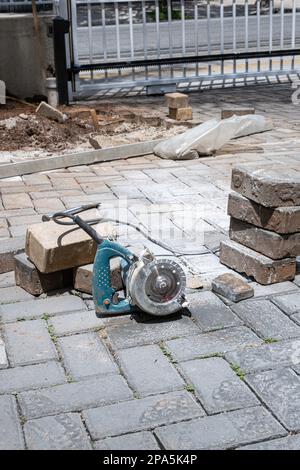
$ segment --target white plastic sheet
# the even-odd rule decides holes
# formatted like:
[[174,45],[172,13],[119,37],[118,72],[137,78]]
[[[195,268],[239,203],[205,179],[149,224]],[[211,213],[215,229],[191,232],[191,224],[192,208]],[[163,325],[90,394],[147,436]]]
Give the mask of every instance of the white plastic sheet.
[[232,139],[252,134],[266,131],[271,129],[270,121],[264,117],[259,115],[246,115],[244,116],[233,116],[230,118],[221,120],[217,119],[212,119],[181,134],[174,136],[169,139],[158,144],[154,149],[155,154],[164,159],[179,160],[195,159],[202,155],[210,155],[226,144]]

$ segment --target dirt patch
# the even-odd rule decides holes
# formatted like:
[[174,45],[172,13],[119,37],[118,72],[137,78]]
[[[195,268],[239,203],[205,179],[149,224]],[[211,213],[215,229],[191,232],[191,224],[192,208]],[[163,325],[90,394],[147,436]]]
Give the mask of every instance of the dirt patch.
[[168,121],[164,115],[149,112],[149,109],[131,109],[121,106],[115,106],[104,103],[93,108],[97,111],[98,129],[96,129],[88,107],[73,106],[69,107],[60,107],[60,110],[68,115],[68,119],[63,124],[35,114],[35,107],[11,101],[5,105],[0,107],[0,152],[37,152],[40,157],[44,154],[51,155],[84,148],[93,148],[90,142],[90,136],[97,136],[102,148],[137,142],[166,138],[177,133],[184,132],[187,128],[188,124],[179,125]]

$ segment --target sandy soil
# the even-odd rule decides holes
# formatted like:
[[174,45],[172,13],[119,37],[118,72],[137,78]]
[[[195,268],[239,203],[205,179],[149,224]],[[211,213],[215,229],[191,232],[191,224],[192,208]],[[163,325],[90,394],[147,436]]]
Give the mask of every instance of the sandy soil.
[[0,163],[12,159],[12,161],[28,158],[29,153],[32,159],[41,157],[92,149],[91,139],[96,137],[99,144],[102,148],[137,142],[166,138],[175,134],[183,132],[188,128],[184,125],[173,125],[166,120],[166,116],[157,113],[149,114],[149,109],[143,112],[120,106],[113,106],[108,103],[103,103],[92,108],[96,110],[99,129],[97,131],[88,108],[79,106],[63,107],[59,109],[68,115],[68,119],[63,124],[35,114],[36,107],[8,100],[7,105],[0,105]]

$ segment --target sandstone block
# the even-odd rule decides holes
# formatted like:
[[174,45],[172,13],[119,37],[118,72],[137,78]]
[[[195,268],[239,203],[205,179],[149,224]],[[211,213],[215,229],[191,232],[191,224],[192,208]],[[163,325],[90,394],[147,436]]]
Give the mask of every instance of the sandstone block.
[[275,261],[248,248],[231,240],[226,241],[222,241],[220,245],[220,262],[237,271],[253,277],[258,283],[265,285],[281,282],[294,279],[296,272],[296,263],[295,258],[287,258]]
[[175,120],[180,121],[192,120],[193,118],[193,112],[191,107],[187,107],[183,108],[169,108],[169,116],[170,118]]
[[232,218],[231,217],[229,233],[231,239],[263,254],[273,259],[280,259],[288,257],[296,257],[300,252],[300,233],[289,234],[281,235],[277,233],[257,227],[246,222]]
[[60,123],[64,122],[66,118],[66,117],[62,112],[43,101],[39,104],[39,105],[36,110],[36,114],[43,116],[49,119],[54,120]]
[[188,107],[188,103],[189,99],[188,95],[176,92],[174,93],[170,93],[165,95],[166,100],[167,104],[168,107],[173,109],[186,108]]
[[238,193],[233,192],[229,194],[228,203],[228,214],[236,219],[242,220],[256,226],[282,234],[300,232],[300,206],[290,207],[267,208],[244,197]]
[[245,165],[238,165],[232,169],[232,182],[231,186],[233,190],[254,201],[266,207],[273,207],[300,206],[300,172],[282,165],[277,167],[271,166],[253,167]]
[[213,279],[212,284],[212,290],[217,293],[234,302],[238,302],[242,300],[247,299],[254,296],[254,290],[249,284],[233,274],[229,273],[225,273]]
[[[74,289],[90,294],[92,293],[93,264],[90,264],[76,268],[75,267],[74,274]],[[114,289],[119,290],[123,289],[123,284],[121,274],[121,270],[120,266],[119,259],[115,258],[111,260],[111,285]]]
[[[26,245],[25,250],[27,255],[41,273],[47,273],[55,272],[91,263],[94,259],[96,251],[96,243],[82,230],[76,227],[68,227],[59,225],[52,221],[33,225],[28,228],[26,236]],[[113,234],[113,229],[112,224],[104,223],[97,226],[97,230],[101,236],[106,237]]]
[[25,243],[24,238],[20,237],[15,238],[11,238],[6,240],[2,240],[0,246],[0,274],[15,270],[13,269],[15,264],[14,259],[15,254],[21,253],[24,249]]
[[221,112],[221,119],[226,119],[231,117],[235,115],[238,116],[248,115],[251,114],[255,114],[255,109],[253,108],[228,108],[226,109],[222,109]]
[[72,270],[66,270],[53,273],[41,273],[28,258],[25,253],[14,256],[15,262],[15,276],[16,284],[28,292],[33,295],[39,295],[55,290],[64,288],[72,285]]

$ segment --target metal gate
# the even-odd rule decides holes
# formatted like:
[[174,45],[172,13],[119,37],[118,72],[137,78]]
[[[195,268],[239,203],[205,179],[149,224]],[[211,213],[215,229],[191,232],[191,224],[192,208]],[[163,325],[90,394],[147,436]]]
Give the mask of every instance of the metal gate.
[[73,94],[77,96],[96,93],[100,91],[129,88],[165,91],[171,86],[193,87],[230,84],[285,75],[297,74],[300,69],[300,0],[164,0],[119,0],[114,2],[107,0],[68,0],[72,39],[71,44],[71,71],[73,78]]

